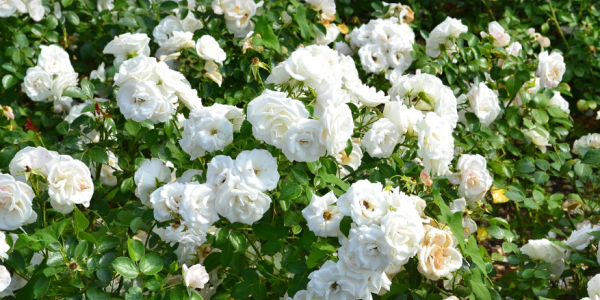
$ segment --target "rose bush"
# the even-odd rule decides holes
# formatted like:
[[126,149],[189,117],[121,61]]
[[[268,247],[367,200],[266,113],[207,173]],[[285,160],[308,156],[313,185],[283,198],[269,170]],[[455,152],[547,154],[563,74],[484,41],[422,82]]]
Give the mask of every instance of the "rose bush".
[[589,1],[445,3],[436,0],[396,3],[344,0],[271,1],[229,0],[150,1],[146,0],[0,0],[0,233],[0,295],[5,299],[538,299],[600,299],[599,221],[600,141],[595,111],[598,104],[598,12]]

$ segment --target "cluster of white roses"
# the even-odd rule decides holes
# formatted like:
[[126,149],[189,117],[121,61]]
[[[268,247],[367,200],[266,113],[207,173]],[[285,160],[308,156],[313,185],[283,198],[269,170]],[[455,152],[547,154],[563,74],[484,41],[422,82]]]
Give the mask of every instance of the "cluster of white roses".
[[40,46],[41,51],[36,66],[28,69],[22,85],[22,89],[31,100],[38,102],[50,102],[54,103],[54,113],[60,113],[64,111],[68,112],[71,107],[73,100],[71,97],[66,97],[62,95],[66,88],[78,85],[78,75],[74,70],[71,64],[68,53],[57,45],[43,46]]
[[[412,53],[415,36],[413,31],[403,18],[392,17],[388,19],[375,19],[355,29],[349,34],[346,37],[351,49],[347,49],[342,44],[336,44],[336,48],[341,49],[345,49],[343,53],[351,55],[357,49],[363,69],[368,72],[377,73],[393,68],[395,72],[401,74],[411,66],[412,62]],[[408,12],[406,9],[402,12]]]
[[253,31],[255,25],[251,19],[257,12],[258,8],[262,7],[263,1],[257,3],[253,0],[213,0],[211,6],[215,14],[224,15],[227,28],[234,33],[234,37],[245,37],[249,32]]
[[[380,183],[372,183],[366,180],[360,180],[353,184],[338,200],[332,192],[322,197],[313,194],[311,203],[301,212],[308,222],[308,228],[318,236],[327,237],[338,237],[341,245],[337,252],[338,262],[328,261],[318,270],[309,275],[310,280],[306,290],[298,293],[302,299],[318,299],[336,297],[347,299],[372,299],[371,293],[380,293],[390,289],[391,278],[414,256],[418,256],[419,261],[418,270],[429,279],[436,280],[445,277],[451,277],[451,273],[462,266],[462,255],[455,248],[459,241],[445,228],[441,229],[424,223],[434,223],[424,217],[425,200],[413,195],[407,195],[397,189],[384,189]],[[340,231],[339,225],[343,216],[350,216],[353,222],[347,239]]]
[[191,111],[187,120],[183,121],[182,126],[183,126],[182,137],[179,141],[183,151],[189,154],[192,161],[199,157],[204,157],[207,151],[209,152],[220,151],[233,142],[233,133],[240,129],[245,117],[242,110],[234,106],[215,103],[209,107],[204,107]]
[[0,0],[0,18],[6,18],[10,17],[16,13],[19,15],[23,15],[27,12],[33,21],[37,22],[41,21],[45,14],[45,10],[41,0]]
[[[206,234],[221,215],[233,223],[238,222],[250,225],[261,219],[270,206],[271,198],[263,192],[276,188],[279,178],[276,159],[267,151],[258,149],[250,151],[242,151],[235,160],[228,156],[218,155],[208,163],[206,183],[202,184],[190,181],[195,174],[201,175],[201,171],[187,170],[181,177],[176,179],[170,168],[156,158],[146,160],[136,172],[134,178],[136,186],[135,195],[146,205],[154,209],[154,218],[160,222],[172,222],[166,229],[157,229],[158,234],[167,242],[173,244],[180,243],[176,253],[182,262],[191,261],[196,249],[206,241]],[[157,188],[157,183],[165,184]]]
[[31,188],[25,183],[28,179],[27,174],[32,173],[43,177],[47,184],[42,185],[48,192],[52,207],[57,211],[64,214],[72,212],[76,204],[80,204],[88,208],[94,191],[94,186],[89,168],[82,162],[67,155],[60,155],[54,151],[50,151],[42,147],[27,147],[17,152],[9,165],[11,175],[3,175],[1,186],[5,184],[6,188],[0,188],[7,193],[6,198],[12,204],[3,206],[4,212],[9,219],[3,218],[9,228],[0,227],[3,230],[14,230],[25,224],[35,221],[37,216],[31,207],[34,194]]
[[[128,33],[117,37],[107,45],[103,52],[115,54],[115,64],[119,66],[119,71],[114,78],[114,85],[119,87],[117,94],[117,102],[121,112],[125,118],[140,122],[147,120],[157,123],[165,122],[173,118],[177,108],[179,100],[191,110],[202,108],[201,99],[197,96],[197,91],[184,82],[185,78],[180,72],[172,70],[164,61],[157,62],[156,58],[149,56],[148,37],[144,34],[136,34],[132,35]],[[136,57],[128,59],[131,55]]]
[[[312,118],[302,102],[287,97],[285,93],[267,90],[248,105],[248,120],[253,126],[253,132],[256,138],[281,149],[290,161],[312,162],[327,154],[343,159],[346,154],[342,153],[353,133],[354,123],[351,110],[346,104],[351,102],[357,106],[373,107],[388,102],[389,98],[384,93],[362,83],[352,59],[325,46],[313,45],[295,50],[288,59],[275,67],[267,79],[268,83],[278,84],[283,89],[293,93],[302,92],[316,97]],[[362,152],[358,149],[355,155],[362,157]]]

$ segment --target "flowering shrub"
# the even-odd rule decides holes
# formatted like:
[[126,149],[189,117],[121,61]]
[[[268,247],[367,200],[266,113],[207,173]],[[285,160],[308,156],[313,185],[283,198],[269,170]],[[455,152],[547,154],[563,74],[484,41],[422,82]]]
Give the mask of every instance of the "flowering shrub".
[[342,0],[273,1],[233,0],[146,1],[120,0],[76,1],[0,0],[1,92],[0,105],[0,295],[5,299],[582,299],[600,299],[599,206],[600,136],[594,132],[597,99],[597,11],[588,3],[511,3],[499,14],[500,2],[483,1],[484,8],[457,6],[441,13],[446,6],[411,1],[404,4]]

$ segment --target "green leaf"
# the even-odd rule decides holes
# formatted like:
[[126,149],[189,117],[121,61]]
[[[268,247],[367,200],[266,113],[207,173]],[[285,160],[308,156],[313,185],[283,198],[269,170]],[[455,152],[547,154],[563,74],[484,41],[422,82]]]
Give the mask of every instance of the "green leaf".
[[136,137],[138,133],[141,129],[141,124],[135,121],[131,120],[127,120],[124,126],[126,132],[130,134],[131,136]]
[[72,4],[73,0],[61,0],[61,3],[63,7],[67,7]]
[[508,92],[511,97],[515,96],[519,91],[521,88],[521,87],[523,84],[518,78],[513,76],[508,79],[506,83],[506,87]]
[[477,243],[474,237],[470,236],[467,243],[466,249],[464,252],[468,255],[481,271],[484,275],[487,273],[485,265],[478,248]]
[[22,33],[19,32],[14,35],[15,39],[17,42],[20,48],[24,48],[28,46],[28,40],[26,36]]
[[306,261],[306,264],[309,269],[316,267],[319,261],[327,256],[330,252],[323,250],[315,248],[313,248],[310,252],[310,253]]
[[57,132],[61,135],[65,135],[69,132],[70,128],[70,124],[66,121],[62,121],[64,122],[59,123],[56,127]]
[[79,231],[83,231],[87,228],[89,227],[89,221],[81,211],[76,207],[74,209],[75,219],[76,217],[77,226],[79,229]]
[[133,261],[138,261],[144,256],[145,252],[145,247],[143,243],[141,241],[133,239],[128,239],[127,243],[128,245],[128,251],[129,255]]
[[481,125],[479,119],[475,114],[468,112],[464,114],[467,122],[467,126],[470,132],[474,133],[478,131]]
[[263,40],[263,44],[268,48],[274,50],[278,53],[281,53],[281,48],[277,37],[274,33],[269,21],[267,14],[262,14],[259,18],[255,28],[255,32],[261,34]]
[[240,233],[236,231],[234,231],[229,235],[229,239],[232,245],[237,251],[241,253],[245,253],[246,251],[247,245],[247,241],[243,234]]
[[293,177],[299,184],[303,185],[307,185],[309,182],[309,178],[305,171],[295,168],[293,169],[292,169],[291,173]]
[[142,258],[139,263],[142,274],[147,275],[153,275],[161,271],[164,265],[163,258],[162,260],[161,256],[155,253],[149,253],[142,257]]
[[5,89],[8,89],[13,86],[17,83],[17,79],[15,76],[8,74],[9,75],[5,75],[2,79],[2,84]]
[[120,241],[117,237],[104,235],[98,239],[97,247],[97,251],[101,253],[116,247],[116,246],[120,245]]
[[124,277],[132,279],[137,278],[139,272],[138,268],[132,260],[128,258],[124,257],[119,257],[112,262],[112,265],[115,270]]
[[265,240],[271,240],[277,238],[277,236],[275,232],[275,229],[270,224],[266,223],[256,223],[252,225],[253,233],[259,238]]
[[290,200],[294,199],[298,197],[302,194],[302,189],[299,184],[294,183],[290,183],[286,185],[285,185],[282,190],[279,199],[282,200]]
[[306,17],[306,8],[302,5],[298,5],[296,9],[295,19],[298,24],[300,28],[300,32],[303,39],[307,41],[311,39],[312,37],[312,31],[309,25],[308,24]]
[[344,233],[344,236],[348,237],[350,229],[351,229],[352,221],[351,217],[347,216],[344,216],[340,223],[340,230],[343,235]]
[[548,113],[547,115],[546,111],[538,109],[533,109],[532,114],[534,120],[540,124],[545,124],[548,122],[549,118]]
[[589,164],[596,164],[600,163],[600,149],[592,149],[588,151],[587,151],[582,160],[582,163]]
[[45,295],[49,288],[50,284],[50,280],[44,276],[42,276],[35,282],[34,289],[34,294],[36,298],[41,299]]
[[475,295],[477,300],[487,300],[491,299],[491,297],[490,293],[486,287],[483,283],[472,280],[470,280],[468,285],[472,291]]
[[440,208],[442,214],[440,217],[441,220],[447,223],[451,230],[454,234],[462,248],[465,248],[464,242],[465,238],[464,237],[464,232],[462,224],[462,213],[460,212],[452,213],[449,208],[440,195],[439,190],[435,190],[433,195],[435,200]]
[[130,288],[129,288],[128,292],[125,297],[125,300],[141,300],[143,297],[142,290],[140,287],[134,286]]
[[534,163],[527,159],[520,159],[515,165],[515,169],[520,172],[523,173],[531,173],[535,171],[535,167]]
[[79,87],[71,86],[64,90],[62,96],[67,97],[77,98],[82,99],[86,99],[86,96],[84,92]]
[[80,19],[78,15],[75,12],[71,11],[63,11],[63,14],[67,21],[76,26],[79,25],[80,21]]
[[81,86],[83,93],[89,98],[87,99],[92,99],[94,98],[94,94],[95,88],[93,84],[89,81],[85,79],[84,78],[81,82]]
[[231,295],[234,299],[247,299],[250,295],[252,291],[252,285],[251,285],[246,281],[240,281],[233,286],[233,289]]
[[321,176],[326,182],[333,183],[342,189],[344,192],[347,191],[350,186],[349,184],[343,181],[338,177],[334,175],[330,174],[326,174]]
[[171,10],[179,8],[179,5],[174,1],[165,1],[160,4],[160,8],[163,10]]
[[97,148],[92,148],[88,150],[88,154],[92,160],[98,163],[107,165],[109,164],[108,160],[108,156],[107,152],[103,149]]

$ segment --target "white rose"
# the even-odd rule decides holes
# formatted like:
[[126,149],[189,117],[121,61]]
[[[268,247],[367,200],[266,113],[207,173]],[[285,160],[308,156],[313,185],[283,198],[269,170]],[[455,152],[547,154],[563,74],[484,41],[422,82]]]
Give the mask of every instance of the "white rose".
[[337,206],[331,205],[337,202],[337,199],[332,191],[321,197],[320,197],[313,193],[310,204],[303,209],[302,212],[303,217],[307,220],[307,226],[316,236],[325,237],[334,237],[338,236],[339,230],[339,225],[343,216]]
[[335,156],[336,160],[340,166],[339,170],[341,178],[342,178],[350,174],[350,172],[344,166],[350,167],[353,170],[357,170],[360,165],[361,165],[362,161],[363,153],[360,144],[353,142],[352,145],[353,146],[350,155],[346,155],[345,149],[338,152]]
[[412,54],[414,38],[414,34],[412,41],[400,40],[391,41],[388,45],[388,52],[386,57],[388,64],[398,72],[403,72],[407,70],[411,66],[412,62]]
[[139,55],[148,56],[150,55],[150,50],[149,46],[150,38],[146,34],[140,33],[130,34],[132,33],[126,33],[121,35],[117,36],[110,42],[106,46],[103,50],[103,54],[111,54],[115,56],[114,65],[118,66],[124,61],[133,56],[134,57]]
[[232,174],[232,172],[235,172],[235,163],[231,157],[222,155],[216,155],[207,165],[207,171],[206,182],[213,190],[216,193]]
[[120,87],[117,93],[117,103],[121,112],[126,119],[131,119],[135,121],[140,122],[151,119],[160,104],[168,101],[164,96],[156,85],[156,84],[150,81],[143,81],[141,82],[129,82]]
[[176,182],[183,183],[195,183],[191,181],[195,175],[202,175],[203,171],[202,170],[188,169],[190,170],[186,170],[180,177],[176,179]]
[[392,249],[393,264],[397,265],[404,265],[411,257],[415,256],[420,248],[425,232],[421,218],[417,210],[410,206],[406,206],[401,209],[388,213],[381,219],[381,227],[385,235],[385,240]]
[[327,147],[328,154],[334,155],[345,149],[348,139],[350,139],[352,135],[354,127],[354,121],[352,118],[352,113],[350,109],[347,105],[344,104],[339,106],[329,106],[324,109],[321,120],[322,129],[320,139],[321,143]]
[[468,102],[470,106],[468,110],[476,115],[480,121],[482,125],[489,126],[496,118],[501,111],[501,108],[499,104],[498,95],[485,84],[485,82],[480,82],[478,86],[473,86],[469,92],[458,101]]
[[183,196],[180,205],[179,213],[188,226],[199,229],[206,232],[213,223],[219,220],[219,218],[215,209],[215,204],[216,196],[211,188],[206,184],[190,183],[185,185],[183,192]]
[[395,81],[392,87],[388,92],[392,101],[403,101],[407,106],[411,106],[417,109],[425,112],[433,110],[439,116],[447,120],[450,126],[455,127],[458,121],[457,104],[457,99],[451,89],[443,84],[439,78],[429,74],[421,74],[402,76]]
[[580,229],[578,225],[578,229],[573,231],[569,237],[565,242],[568,245],[577,251],[581,251],[585,249],[595,238],[594,236],[590,235],[591,232],[600,231],[600,226],[596,225],[586,222]]
[[282,151],[290,161],[309,162],[317,161],[321,157],[325,156],[326,152],[326,146],[320,143],[321,125],[317,120],[309,119],[301,119],[289,129],[283,137]]
[[445,120],[433,113],[427,113],[425,117],[417,122],[416,131],[418,134],[418,142],[419,148],[417,152],[422,159],[425,167],[424,171],[428,174],[438,176],[447,174],[449,171],[449,165],[454,157],[454,140],[451,128]]
[[482,200],[491,186],[493,181],[491,176],[486,167],[487,163],[485,158],[478,154],[474,155],[464,154],[460,158],[457,164],[457,168],[459,173],[448,176],[450,181],[454,184],[459,184],[458,193],[460,197],[464,197],[469,204],[473,204],[476,200]]
[[276,189],[280,176],[277,169],[277,159],[270,154],[267,150],[257,149],[249,151],[242,151],[237,157],[235,161],[235,172],[240,176],[242,181],[261,191]]
[[453,272],[459,269],[462,265],[462,255],[453,246],[453,238],[446,232],[436,228],[430,227],[425,234],[424,243],[418,254],[419,261],[418,268],[419,272],[429,279],[432,280],[438,280],[443,277],[447,277]]
[[362,104],[368,107],[375,107],[379,105],[384,103],[389,102],[390,97],[385,95],[386,94],[382,91],[377,92],[376,87],[371,87],[362,84],[357,86],[350,88],[352,92],[358,99]]
[[372,124],[371,128],[364,136],[362,140],[363,145],[371,156],[377,158],[386,157],[391,155],[396,146],[400,141],[401,135],[396,125],[392,123],[389,119],[382,118]]
[[343,55],[350,56],[354,55],[354,51],[350,48],[346,42],[341,41],[339,42],[335,42],[334,45],[334,49],[339,52],[338,53]]
[[214,61],[210,60],[206,61],[205,60],[204,69],[206,72],[202,75],[212,80],[220,86],[221,86],[222,82],[222,75],[219,71],[219,67],[218,66]]
[[32,201],[35,195],[30,186],[25,183],[16,180],[10,175],[0,173],[0,230],[7,230],[5,231],[15,230],[21,227],[22,225],[32,223],[37,219],[37,215],[32,208]]
[[190,160],[194,160],[199,157],[203,157],[206,151],[211,152],[223,150],[227,146],[233,142],[233,124],[222,115],[212,113],[207,110],[201,110],[190,113],[190,118],[184,122],[183,126],[182,139],[178,140],[183,150],[191,156]]
[[[117,178],[113,173],[117,171],[122,171],[118,165],[118,159],[112,151],[107,151],[108,157],[108,164],[101,165],[100,178],[100,182],[104,185],[111,186],[115,186],[118,182]],[[93,178],[96,179],[94,170],[98,166],[95,164],[93,164],[92,173]]]
[[308,277],[310,280],[307,286],[307,290],[312,299],[343,300],[357,299],[358,293],[362,292],[360,288],[360,283],[347,277],[339,272],[335,262],[328,260],[322,265],[320,269],[312,272]]
[[506,51],[508,55],[510,55],[517,56],[522,49],[522,45],[518,42],[513,42],[510,46],[506,48]]
[[468,31],[468,27],[462,24],[461,21],[450,17],[446,17],[445,21],[436,26],[430,33],[428,38],[426,40],[426,54],[434,58],[440,56],[443,44],[447,54],[449,54],[456,51],[456,47],[452,39],[458,38],[462,33],[466,33]]
[[0,0],[0,18],[7,18],[13,15],[17,10],[17,6],[15,1],[13,0]]
[[11,246],[9,245],[8,244],[6,240],[6,236],[4,232],[0,231],[0,260],[3,260],[8,258],[8,251],[10,250]]
[[184,264],[182,268],[182,272],[184,279],[185,285],[190,288],[199,289],[203,289],[208,282],[210,278],[204,266],[197,264],[192,266],[188,269],[187,265]]
[[173,219],[174,215],[178,215],[180,210],[180,204],[182,200],[185,184],[175,182],[164,185],[160,187],[150,194],[150,198],[149,199],[154,209],[154,217],[157,221],[162,222]]
[[543,153],[547,152],[546,151],[546,146],[550,146],[549,141],[549,132],[546,130],[538,126],[535,127],[531,129],[522,129],[523,134],[525,135],[528,141],[534,143],[539,150]]
[[223,116],[230,121],[233,125],[233,130],[236,131],[240,130],[244,120],[245,120],[245,116],[242,109],[231,105],[226,105],[215,103],[208,107],[204,108],[212,113],[218,114]]
[[26,75],[22,84],[22,89],[32,101],[44,101],[51,96],[51,92],[53,79],[51,74],[45,71],[42,67],[37,66],[28,69]]
[[380,45],[376,44],[370,44],[360,48],[358,51],[362,66],[365,71],[373,73],[380,73],[390,67],[387,61],[387,57],[384,49]]
[[97,9],[100,13],[101,12],[105,10],[111,11],[115,6],[114,5],[114,0],[98,0],[97,3]]
[[[173,15],[169,15],[161,20],[157,26],[153,29],[153,33],[154,41],[161,46],[172,36],[174,32],[190,31],[192,30],[184,30],[181,21],[177,17]],[[187,15],[192,15],[191,13]]]
[[346,255],[354,257],[356,261],[356,265],[362,269],[374,271],[383,271],[393,260],[393,247],[386,242],[386,234],[380,226],[372,224],[370,225],[360,225],[359,227],[351,229],[348,238],[348,246]]
[[538,58],[539,62],[538,67],[536,72],[536,76],[540,77],[540,86],[547,88],[553,88],[557,87],[562,80],[562,78],[566,70],[566,65],[565,65],[563,56],[559,52],[554,52],[549,55],[547,51],[543,51],[545,52],[540,53]]
[[154,83],[158,83],[160,79],[165,79],[160,77],[159,72],[164,72],[164,70],[159,68],[158,64],[155,58],[143,56],[138,56],[131,59],[126,60],[119,66],[119,70],[114,79],[117,86],[122,86],[129,81],[135,82],[144,81],[151,81]]
[[152,158],[145,161],[134,174],[134,182],[136,185],[135,195],[146,205],[151,207],[151,203],[149,201],[150,194],[155,190],[157,185],[156,182],[167,183],[171,182],[171,171],[169,167],[165,166],[161,160],[157,158]]
[[561,108],[565,113],[570,114],[569,104],[567,100],[564,99],[559,91],[553,91],[553,97],[551,97],[548,104],[551,105],[555,105]]
[[218,63],[222,63],[226,58],[226,54],[224,50],[220,46],[216,40],[210,35],[203,35],[196,43],[196,50],[199,56],[204,60],[210,60],[214,61]]
[[53,208],[58,211],[64,214],[70,213],[74,208],[75,204],[81,204],[88,208],[94,192],[94,186],[89,168],[83,162],[74,159],[70,156],[65,155],[61,155],[46,164],[48,172],[47,180],[49,185],[48,193]]
[[335,19],[336,8],[335,1],[331,0],[306,0],[306,3],[310,5],[313,9],[319,12],[322,19],[327,20],[331,20]]
[[584,147],[596,149],[600,148],[600,134],[596,133],[591,133],[587,135],[582,137],[574,142],[572,152],[575,154],[580,154],[579,148]]
[[[494,21],[493,21],[489,24],[488,29],[489,35],[493,37],[493,45],[497,47],[503,47],[507,45],[510,41],[510,35],[506,34],[504,29],[498,22]],[[488,33],[485,32],[481,32],[481,36],[484,37],[488,36]]]
[[195,48],[195,43],[193,40],[193,33],[191,32],[175,31],[170,38],[166,41],[162,43],[161,48],[156,52],[158,53],[160,51],[163,55],[167,54],[171,54],[179,51],[186,48]]
[[564,258],[566,250],[556,245],[550,241],[546,239],[541,239],[535,240],[531,239],[533,240],[529,240],[527,244],[522,246],[521,251],[523,254],[528,255],[531,259],[544,261],[545,262],[553,263]]
[[283,137],[292,126],[301,119],[308,118],[309,114],[302,102],[288,98],[285,93],[272,91],[267,89],[259,96],[251,101],[247,107],[247,119],[252,125],[253,134],[258,139],[282,149],[284,141]]
[[336,40],[337,36],[339,35],[340,31],[337,25],[333,23],[330,23],[325,25],[326,29],[326,35],[324,35],[319,31],[317,31],[317,35],[314,40],[312,44],[323,45],[327,45]]
[[55,105],[59,104],[65,106],[65,105],[70,108],[70,103],[72,102],[72,98],[68,97],[63,97],[62,95],[67,88],[73,86],[77,86],[78,82],[78,74],[73,72],[74,73],[61,73],[53,79],[51,90],[51,97],[48,99],[52,99],[54,101]]
[[180,246],[175,252],[181,260],[183,256],[182,262],[188,261],[187,256],[194,255],[190,252],[195,252],[195,247],[200,246],[206,241],[206,233],[202,231],[192,228],[188,227],[185,221],[180,224],[174,223],[169,226],[165,229],[164,236],[165,236],[164,241],[168,243],[172,246],[179,242]]
[[58,157],[58,153],[54,151],[50,151],[42,147],[30,147],[28,146],[17,152],[9,164],[9,168],[11,175],[15,177],[16,180],[26,182],[26,173],[31,172],[47,177],[47,173],[45,166],[48,162]]
[[263,217],[264,213],[268,211],[272,200],[265,194],[259,190],[252,187],[248,184],[242,181],[236,176],[229,176],[219,192],[216,202],[216,209],[219,214],[228,219],[231,223],[238,222],[250,225],[259,220]]
[[25,0],[24,2],[26,3],[27,9],[30,16],[35,22],[38,22],[42,20],[44,16],[45,12],[45,10],[41,0]]
[[347,192],[341,196],[338,201],[338,208],[345,216],[350,216],[357,225],[362,225],[379,224],[381,219],[388,211],[389,204],[386,196],[383,192],[383,188],[381,183],[372,183],[367,180],[359,180],[351,185]]
[[1,292],[7,289],[11,283],[11,275],[9,271],[7,270],[5,266],[0,265],[0,292]]
[[72,66],[69,58],[69,54],[64,50],[58,46],[54,45],[46,46],[40,46],[41,51],[38,60],[37,66],[43,68],[47,72],[52,75],[64,73],[74,73],[74,70]]
[[101,81],[99,82],[105,82],[106,78],[105,68],[105,64],[106,63],[102,62],[97,69],[92,71],[90,74],[90,80],[97,79]]
[[597,274],[588,281],[587,287],[588,295],[592,300],[596,300],[600,299],[600,274]]

